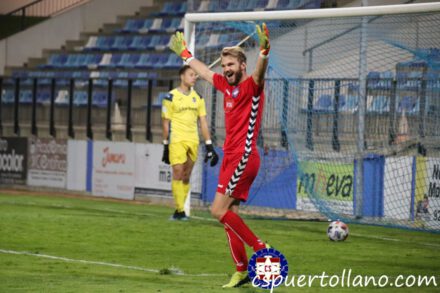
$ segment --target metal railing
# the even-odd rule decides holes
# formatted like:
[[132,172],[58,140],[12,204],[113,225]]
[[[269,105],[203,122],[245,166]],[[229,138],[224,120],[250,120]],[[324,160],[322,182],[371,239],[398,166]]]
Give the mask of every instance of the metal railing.
[[59,13],[83,3],[90,1],[88,0],[37,0],[0,16],[0,27],[2,28],[0,34],[0,39],[8,36],[23,30]]
[[[132,142],[134,128],[146,141],[153,142],[153,128],[160,129],[160,102],[157,98],[158,90],[165,91],[172,89],[176,80],[168,79],[102,79],[97,78],[81,79],[74,78],[64,79],[45,79],[41,78],[25,79],[0,77],[0,91],[2,98],[0,105],[0,135],[5,135],[5,127],[14,135],[26,134],[20,130],[27,126],[30,135],[38,135],[39,126],[48,129],[48,135],[55,137],[64,127],[66,131],[62,136],[75,137],[75,129],[85,126],[86,138],[94,139],[94,129],[100,129],[108,140],[114,139],[113,134],[115,102],[118,101],[123,119],[119,123],[124,132],[124,139]],[[327,141],[334,152],[339,152],[342,146],[356,134],[355,120],[358,114],[357,101],[358,79],[267,79],[266,83],[269,97],[266,103],[262,129],[270,141],[276,138],[278,146],[287,147],[287,136],[292,135],[304,142],[304,147],[312,151],[317,141]],[[405,114],[410,127],[408,134],[420,141],[426,138],[439,140],[438,122],[440,118],[440,80],[407,79],[403,82],[391,79],[367,79],[367,98],[387,103],[379,109],[374,109],[374,101],[367,109],[366,115],[367,127],[367,141],[381,140],[387,145],[395,145],[399,131],[398,122],[402,115],[401,100],[411,92],[419,106]],[[222,101],[214,90],[207,101],[207,107],[210,111],[209,117],[213,138],[224,129]],[[324,109],[319,109],[319,98],[327,96],[331,104]],[[78,104],[74,101],[77,90],[84,96],[82,104]],[[97,107],[93,96],[98,93],[104,98]],[[57,98],[63,90],[65,94],[64,103],[58,103]],[[349,103],[349,92],[353,93],[356,103]],[[43,93],[47,94],[43,102],[37,99]],[[281,102],[282,106],[271,105]],[[139,88],[139,81],[144,84]],[[270,92],[271,87],[277,90]]]

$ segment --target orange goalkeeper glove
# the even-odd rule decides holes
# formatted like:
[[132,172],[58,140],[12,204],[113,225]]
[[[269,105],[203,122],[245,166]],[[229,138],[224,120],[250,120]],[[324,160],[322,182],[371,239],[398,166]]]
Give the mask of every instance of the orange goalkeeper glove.
[[177,32],[171,37],[170,48],[170,49],[176,53],[178,55],[185,61],[190,61],[187,59],[193,58],[192,54],[187,48],[183,33],[181,32]]
[[269,33],[268,29],[265,23],[264,22],[261,26],[261,28],[258,24],[256,27],[259,40],[260,48],[260,55],[263,57],[267,57],[269,53],[270,50]]

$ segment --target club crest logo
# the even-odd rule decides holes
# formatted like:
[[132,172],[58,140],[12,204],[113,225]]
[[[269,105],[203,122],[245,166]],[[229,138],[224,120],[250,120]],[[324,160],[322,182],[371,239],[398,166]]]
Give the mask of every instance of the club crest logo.
[[232,92],[232,96],[233,98],[237,98],[237,97],[239,93],[239,88],[237,87],[235,88],[234,88]]
[[263,249],[255,252],[249,261],[248,270],[249,277],[251,281],[253,286],[257,286],[264,289],[270,289],[279,286],[287,278],[288,272],[288,264],[286,259],[282,253],[272,248],[267,249]]
[[196,103],[196,98],[194,96],[192,99],[193,103]]

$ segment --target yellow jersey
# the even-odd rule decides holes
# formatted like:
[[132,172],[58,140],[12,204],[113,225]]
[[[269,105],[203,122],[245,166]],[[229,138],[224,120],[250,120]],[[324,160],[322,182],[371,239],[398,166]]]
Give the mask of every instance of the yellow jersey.
[[162,118],[170,120],[170,134],[169,139],[171,144],[172,143],[183,141],[192,141],[197,143],[199,142],[198,127],[198,122],[197,124],[198,117],[206,116],[206,107],[203,98],[197,94],[197,92],[192,89],[188,95],[183,94],[176,88],[169,92],[162,101]]

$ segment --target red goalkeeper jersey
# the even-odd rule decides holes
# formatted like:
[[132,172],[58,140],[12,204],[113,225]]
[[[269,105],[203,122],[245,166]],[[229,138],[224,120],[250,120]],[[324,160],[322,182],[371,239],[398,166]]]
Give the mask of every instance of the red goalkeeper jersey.
[[213,77],[213,83],[215,88],[224,94],[224,99],[223,103],[225,115],[225,123],[226,137],[223,148],[225,153],[245,153],[250,154],[252,152],[257,153],[256,147],[256,143],[260,127],[263,110],[264,100],[264,86],[259,87],[255,82],[251,76],[236,86],[229,85],[225,77],[216,73]]

